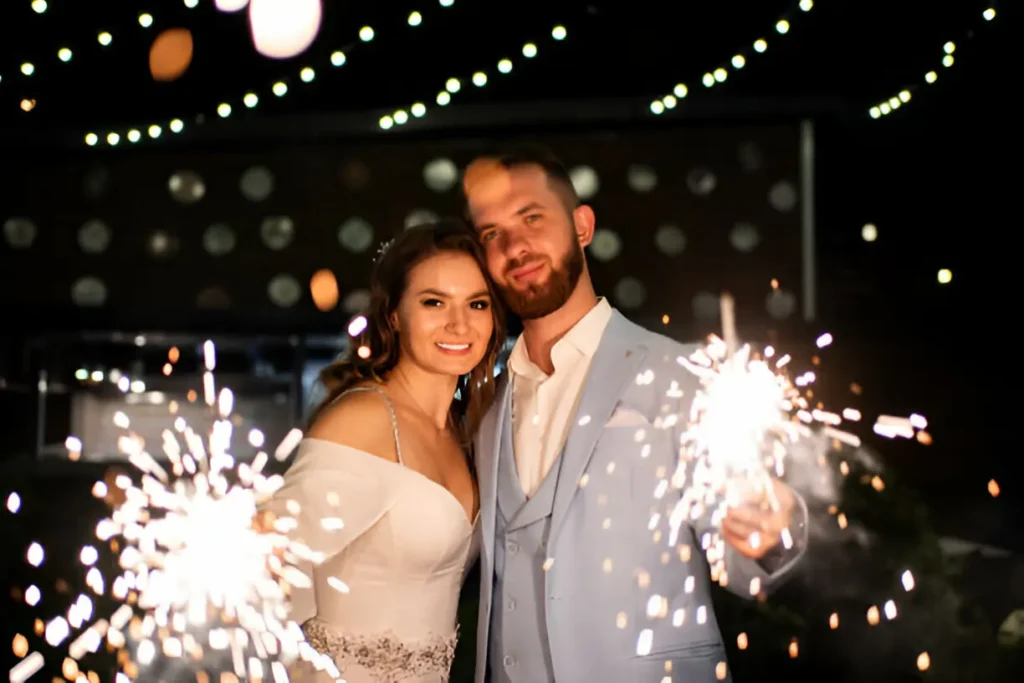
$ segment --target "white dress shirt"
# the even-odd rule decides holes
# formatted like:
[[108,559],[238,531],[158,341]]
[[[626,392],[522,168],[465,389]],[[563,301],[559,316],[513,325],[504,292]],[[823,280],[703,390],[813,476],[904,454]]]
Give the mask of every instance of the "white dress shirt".
[[605,298],[601,298],[595,306],[551,348],[551,356],[554,372],[549,376],[530,360],[523,336],[518,339],[510,354],[508,362],[512,383],[513,448],[518,474],[525,495],[528,499],[536,492],[564,447],[586,378],[599,343],[612,314],[612,308]]

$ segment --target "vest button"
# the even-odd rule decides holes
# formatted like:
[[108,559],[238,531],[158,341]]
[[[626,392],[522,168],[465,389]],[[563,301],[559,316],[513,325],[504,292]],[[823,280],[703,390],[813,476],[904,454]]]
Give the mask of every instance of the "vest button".
[[514,667],[516,663],[515,658],[510,655],[506,655],[503,660],[504,665],[507,667]]
[[507,609],[508,611],[512,611],[516,608],[516,603],[514,599],[509,599],[507,602]]
[[508,552],[513,554],[517,552],[519,548],[518,544],[513,541],[507,541],[506,548]]

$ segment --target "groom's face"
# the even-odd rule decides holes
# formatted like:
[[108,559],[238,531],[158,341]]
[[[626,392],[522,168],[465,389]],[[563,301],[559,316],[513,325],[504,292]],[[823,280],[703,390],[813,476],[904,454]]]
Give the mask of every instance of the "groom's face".
[[593,230],[578,230],[576,213],[552,186],[544,170],[538,166],[525,166],[508,169],[487,160],[480,160],[467,169],[464,187],[471,217],[485,251],[489,274],[508,305],[522,319],[534,319],[547,316],[561,308],[571,295],[585,269],[583,250]]

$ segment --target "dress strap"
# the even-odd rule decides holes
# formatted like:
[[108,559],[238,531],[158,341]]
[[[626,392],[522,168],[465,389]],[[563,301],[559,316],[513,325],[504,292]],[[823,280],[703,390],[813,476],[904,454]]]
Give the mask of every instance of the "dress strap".
[[338,399],[348,394],[363,391],[371,391],[379,394],[384,400],[387,406],[391,416],[392,425],[398,463],[404,466],[400,444],[397,415],[395,411],[391,400],[389,396],[382,388],[374,386],[358,386],[347,390],[340,394]]

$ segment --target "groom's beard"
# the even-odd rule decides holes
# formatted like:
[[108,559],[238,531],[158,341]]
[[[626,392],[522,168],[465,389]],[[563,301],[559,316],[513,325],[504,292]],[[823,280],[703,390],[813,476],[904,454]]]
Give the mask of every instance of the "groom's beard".
[[[558,265],[553,266],[547,280],[543,283],[531,284],[524,290],[516,290],[509,287],[501,288],[502,295],[509,308],[519,317],[524,320],[543,318],[553,313],[565,305],[578,283],[583,272],[585,263],[582,248],[574,243]],[[533,259],[523,261],[517,260],[510,261],[506,268],[506,272],[524,265]]]

